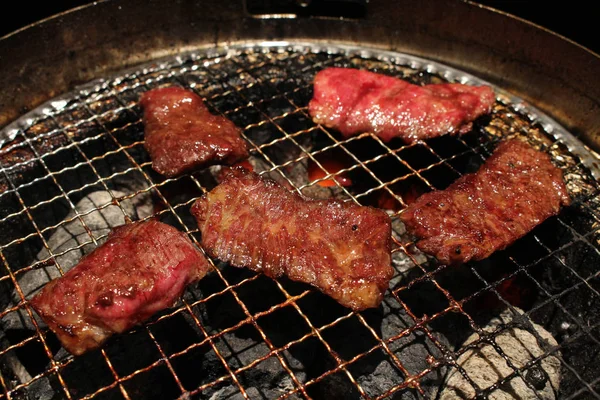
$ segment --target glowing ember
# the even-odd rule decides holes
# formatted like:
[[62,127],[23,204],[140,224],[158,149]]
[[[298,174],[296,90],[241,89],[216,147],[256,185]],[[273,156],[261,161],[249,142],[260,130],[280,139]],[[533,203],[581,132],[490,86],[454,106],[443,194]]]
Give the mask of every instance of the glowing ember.
[[[309,180],[313,182],[326,176],[331,174],[332,175],[338,173],[339,171],[349,167],[339,160],[327,158],[329,159],[318,160],[321,165],[322,165],[323,169],[318,166],[315,162],[309,160],[308,173]],[[332,177],[321,181],[317,184],[323,187],[331,187],[336,186],[336,182],[340,185],[346,187],[352,185],[352,181],[343,173]]]
[[398,211],[402,208],[401,204],[386,190],[382,190],[377,197],[376,204],[377,207],[382,209]]
[[416,185],[410,185],[406,190],[401,193],[401,196],[404,202],[408,205],[412,204],[414,202],[426,191],[423,187],[424,186]]
[[[396,197],[386,190],[381,190],[377,192],[374,204],[376,207],[389,210],[398,211],[402,209],[402,204],[398,201]],[[402,199],[408,206],[424,193],[425,189],[418,185],[412,184],[403,190],[399,190],[395,188],[390,187],[394,194]]]
[[490,291],[483,294],[479,301],[477,302],[478,306],[484,309],[504,309],[507,302],[513,306],[528,310],[535,302],[537,295],[537,290],[534,283],[521,275],[517,275],[509,278],[498,284],[496,288],[498,295]]
[[514,276],[504,281],[497,286],[498,293],[507,301],[514,306],[527,309],[533,304],[535,296],[535,288],[533,287],[533,283],[518,275],[519,276]]

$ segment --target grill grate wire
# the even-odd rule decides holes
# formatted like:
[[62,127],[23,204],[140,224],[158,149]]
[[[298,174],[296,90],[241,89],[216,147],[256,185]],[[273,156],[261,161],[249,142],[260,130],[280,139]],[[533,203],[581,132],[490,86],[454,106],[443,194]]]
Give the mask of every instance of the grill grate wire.
[[[49,330],[40,328],[19,284],[19,277],[29,271],[53,265],[63,274],[58,257],[88,245],[97,246],[107,235],[95,235],[84,219],[86,215],[113,205],[117,205],[126,221],[132,220],[122,203],[149,192],[165,207],[151,217],[173,217],[177,227],[186,232],[198,246],[198,229],[186,225],[181,216],[199,196],[194,196],[183,202],[171,202],[166,192],[170,185],[186,179],[202,194],[209,190],[201,173],[170,179],[159,177],[150,170],[151,163],[143,156],[141,114],[134,100],[140,92],[154,87],[176,84],[195,90],[213,111],[232,118],[251,113],[255,120],[243,125],[244,136],[251,145],[253,156],[262,159],[268,167],[262,174],[277,174],[300,193],[324,180],[359,172],[367,175],[373,184],[364,190],[356,192],[334,181],[341,196],[362,205],[372,196],[383,191],[400,205],[395,217],[408,203],[393,187],[416,179],[430,189],[437,188],[432,176],[442,167],[451,172],[455,178],[465,173],[453,164],[462,158],[475,156],[482,161],[490,154],[490,147],[498,138],[495,130],[482,130],[484,139],[479,142],[463,138],[452,139],[462,150],[444,155],[427,143],[409,145],[386,143],[368,133],[342,140],[328,129],[313,124],[303,129],[291,131],[287,119],[310,119],[306,107],[312,74],[322,68],[335,65],[367,67],[382,72],[415,79],[429,79],[429,74],[420,68],[345,54],[305,53],[284,48],[248,49],[225,54],[198,54],[166,64],[154,65],[102,83],[92,90],[82,91],[63,108],[40,117],[0,150],[1,183],[7,184],[0,197],[15,196],[21,209],[0,215],[0,226],[23,217],[34,227],[31,232],[0,245],[0,258],[6,272],[0,282],[14,288],[20,297],[19,303],[0,312],[0,317],[24,309],[36,328],[29,337],[0,348],[0,358],[5,358],[24,347],[40,343],[47,358],[47,368],[25,381],[13,385],[0,369],[1,398],[16,398],[42,378],[56,377],[64,398],[100,398],[105,394],[115,395],[115,389],[125,399],[135,398],[130,384],[139,376],[165,366],[182,397],[193,397],[224,384],[233,385],[244,398],[251,398],[240,376],[271,358],[276,360],[293,383],[280,397],[311,398],[311,388],[339,373],[348,380],[362,398],[385,398],[402,392],[424,397],[428,395],[421,385],[422,378],[444,366],[456,368],[479,396],[484,397],[516,378],[521,378],[533,393],[542,398],[526,377],[526,371],[551,355],[558,358],[562,368],[573,375],[580,386],[564,395],[566,399],[586,395],[600,398],[597,379],[589,381],[560,353],[584,336],[600,347],[597,333],[600,323],[590,326],[560,302],[563,297],[584,287],[599,301],[600,294],[591,282],[600,275],[600,270],[586,277],[561,257],[561,252],[577,243],[598,254],[597,225],[600,210],[587,202],[598,195],[598,184],[591,178],[584,180],[591,188],[574,199],[573,208],[580,208],[593,223],[589,231],[581,232],[560,215],[553,220],[574,239],[558,248],[550,246],[535,232],[529,235],[547,254],[524,264],[509,252],[504,258],[514,270],[492,282],[480,272],[476,263],[468,264],[468,268],[481,287],[458,300],[438,278],[450,268],[425,262],[416,255],[413,244],[394,234],[394,252],[408,259],[420,273],[417,277],[402,281],[388,290],[384,303],[392,302],[412,321],[411,325],[387,338],[371,326],[363,314],[344,310],[332,321],[319,326],[302,305],[302,300],[314,295],[315,289],[304,287],[296,295],[284,282],[272,281],[285,300],[254,313],[236,291],[262,278],[256,274],[235,282],[211,259],[212,272],[221,282],[223,288],[196,299],[186,295],[178,305],[134,330],[145,332],[159,355],[152,363],[128,373],[121,373],[111,354],[103,348],[100,355],[114,380],[83,396],[73,393],[64,376],[65,370],[78,364],[80,359],[72,357],[57,358],[48,341]],[[523,276],[533,283],[545,299],[528,310],[521,319],[542,346],[545,342],[531,323],[530,317],[547,305],[557,306],[577,327],[577,332],[556,346],[545,345],[544,353],[520,367],[516,366],[494,339],[515,325],[509,324],[487,333],[466,309],[467,305],[489,292],[516,315],[520,314],[497,288],[517,276]],[[457,362],[460,355],[481,343],[488,343],[505,361],[513,372],[487,388],[480,388]],[[226,373],[195,387],[188,387],[173,364],[179,359],[207,345],[217,357]],[[353,372],[353,366],[377,352],[382,352],[398,373],[399,379],[393,386],[370,396]],[[334,362],[331,368],[306,380],[299,377],[286,357],[286,350],[310,340],[319,342]],[[268,352],[235,368],[217,343],[227,335],[249,326],[255,329]],[[341,357],[326,338],[327,331],[348,321],[355,321],[371,335],[375,345],[349,358]],[[197,342],[172,353],[165,349],[152,328],[184,313],[203,336]],[[305,334],[282,345],[276,345],[261,325],[260,319],[291,307],[309,328]],[[243,319],[231,326],[211,333],[196,310],[211,301],[230,294],[242,311]],[[450,314],[461,315],[480,339],[466,348],[454,350],[440,341],[430,325]],[[413,373],[394,352],[393,344],[416,333],[422,334],[437,350],[434,355],[429,349],[428,366]],[[431,285],[444,297],[447,306],[430,315],[418,315],[402,295],[425,283]],[[530,270],[548,260],[556,261],[579,281],[555,294],[550,292]],[[78,246],[55,254],[45,237],[71,221],[80,223],[90,238]],[[539,129],[542,133],[531,142],[539,141],[558,163],[564,158],[562,165],[566,175],[589,176],[583,165],[567,152],[564,145]],[[50,256],[46,259],[17,266],[11,265],[5,252],[31,240],[39,240]],[[66,202],[74,217],[46,226],[35,217],[36,210],[59,201]],[[83,212],[77,209],[73,200],[97,185],[111,195],[111,202]],[[325,176],[298,186],[286,173],[287,168],[302,162],[314,163]],[[144,180],[144,188],[122,196],[115,195],[110,182],[134,174]],[[335,149],[353,161],[351,165],[331,173],[318,158]],[[22,193],[41,184],[52,184],[59,193],[32,205]],[[382,179],[373,166],[391,158],[408,172],[391,179]],[[89,167],[91,179],[72,189],[63,187],[62,177]],[[97,163],[110,161],[112,156],[125,159],[128,167],[104,176]],[[291,145],[299,155],[279,164],[269,152],[283,144]],[[416,148],[429,152],[432,161],[422,166],[406,160],[403,154]],[[362,141],[368,141],[380,151],[364,160],[351,149]],[[50,165],[53,157],[64,157],[74,151],[80,160],[58,169]],[[278,137],[256,143],[251,130],[263,128],[273,129]],[[112,149],[97,155],[88,155],[87,146],[99,140],[107,141]],[[2,163],[1,155],[18,152],[33,154],[7,164]],[[318,148],[306,147],[302,139],[308,135],[329,143]],[[31,179],[21,170],[41,166],[41,175]],[[139,133],[133,142],[124,145],[122,136],[130,131]],[[65,123],[61,118],[70,114],[87,116]],[[94,134],[78,137],[77,131],[83,127]],[[44,148],[45,143],[55,140],[58,144],[55,148]],[[110,104],[109,110],[95,109],[103,102]],[[268,94],[256,100],[254,91]],[[500,113],[511,105],[499,105]]]

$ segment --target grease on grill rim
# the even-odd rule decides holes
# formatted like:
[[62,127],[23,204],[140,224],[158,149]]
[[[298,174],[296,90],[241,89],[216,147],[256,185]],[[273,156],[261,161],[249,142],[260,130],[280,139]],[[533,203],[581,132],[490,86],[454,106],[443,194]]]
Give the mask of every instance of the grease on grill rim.
[[[536,335],[530,319],[548,329],[560,345],[554,348],[537,337],[544,358],[556,355],[561,362],[562,379],[559,397],[598,396],[598,369],[589,358],[598,347],[600,304],[595,265],[600,265],[599,244],[600,199],[598,184],[568,148],[500,96],[490,118],[477,121],[475,134],[460,138],[444,138],[419,145],[387,144],[367,134],[343,140],[335,133],[313,125],[306,113],[314,72],[327,66],[353,66],[406,78],[413,83],[436,83],[444,80],[415,60],[413,67],[396,65],[392,59],[366,59],[340,51],[329,54],[282,47],[217,54],[198,54],[140,68],[70,97],[61,109],[42,115],[0,150],[0,254],[2,294],[18,289],[19,278],[30,269],[62,267],[46,242],[59,225],[86,222],[79,211],[67,222],[62,220],[88,192],[113,190],[118,182],[134,179],[145,184],[98,207],[115,206],[150,193],[158,216],[199,239],[187,209],[193,200],[216,184],[209,170],[169,180],[154,173],[145,152],[137,98],[145,90],[174,83],[197,90],[214,113],[225,115],[243,129],[251,145],[253,168],[292,188],[321,197],[344,197],[363,204],[398,203],[397,210],[406,206],[408,186],[443,188],[463,173],[477,169],[501,137],[526,136],[531,144],[548,152],[563,172],[574,205],[505,251],[485,261],[456,268],[439,267],[414,249],[392,210],[395,276],[380,310],[353,315],[310,288],[284,280],[276,281],[222,265],[185,293],[182,302],[131,333],[109,341],[100,352],[74,359],[60,352],[52,335],[34,323],[35,331],[0,332],[0,398],[53,394],[64,398],[212,396],[318,398],[341,392],[364,398],[381,398],[395,394],[408,397],[434,397],[450,365],[454,367],[482,398],[513,379],[521,379],[532,390],[543,383],[532,378],[539,360],[522,368],[515,367],[499,347],[494,349],[514,371],[488,388],[480,388],[456,362],[467,350],[460,346],[472,333],[494,346],[495,332],[486,333],[486,322],[516,301],[527,306],[523,318],[511,323]],[[353,185],[325,187],[306,180],[308,166],[322,168],[319,159],[333,150],[345,153],[353,163],[337,172],[323,168],[322,178],[346,175]],[[30,307],[22,301],[0,312],[0,318],[17,311],[29,316]],[[44,248],[52,257],[38,262],[32,257]],[[90,232],[89,247],[103,240]]]

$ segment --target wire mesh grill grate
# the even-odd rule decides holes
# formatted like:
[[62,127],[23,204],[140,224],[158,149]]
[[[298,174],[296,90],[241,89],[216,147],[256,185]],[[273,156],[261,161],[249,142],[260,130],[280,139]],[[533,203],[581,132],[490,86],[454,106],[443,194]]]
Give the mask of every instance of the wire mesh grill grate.
[[[53,396],[68,398],[163,398],[172,397],[273,398],[317,398],[337,395],[367,398],[398,398],[444,397],[452,375],[469,387],[473,396],[485,397],[519,384],[532,397],[547,398],[543,386],[560,398],[600,397],[597,361],[600,349],[599,236],[600,200],[597,183],[571,145],[502,93],[490,118],[475,123],[474,132],[457,139],[446,137],[419,144],[385,143],[369,133],[343,140],[334,132],[312,123],[307,111],[313,73],[330,65],[365,68],[421,83],[455,80],[470,82],[472,78],[406,57],[378,57],[372,53],[276,46],[194,54],[131,70],[118,77],[95,83],[56,101],[21,128],[0,148],[0,245],[2,300],[0,347],[0,399]],[[310,287],[283,279],[277,281],[212,261],[213,271],[196,286],[189,288],[178,304],[129,333],[112,338],[101,350],[75,358],[62,351],[54,335],[37,320],[27,301],[38,280],[58,276],[105,239],[112,225],[155,216],[183,230],[198,244],[199,233],[187,210],[194,200],[215,185],[215,168],[168,180],[154,172],[143,146],[143,131],[137,99],[143,90],[175,84],[196,90],[213,112],[226,116],[242,128],[252,148],[251,164],[255,170],[312,197],[335,197],[387,209],[393,221],[395,277],[380,309],[354,314]],[[563,169],[574,204],[507,249],[486,261],[454,267],[441,266],[417,251],[397,217],[405,205],[424,191],[444,188],[458,177],[479,167],[498,141],[507,136],[521,136],[552,155],[554,162]],[[495,379],[483,385],[463,360],[485,347],[505,363]],[[504,339],[532,337],[535,344],[521,343],[528,357],[516,358]],[[561,387],[547,374],[549,366],[560,371]],[[490,326],[490,321],[507,312],[512,317]],[[68,235],[71,240],[58,244],[58,234]]]

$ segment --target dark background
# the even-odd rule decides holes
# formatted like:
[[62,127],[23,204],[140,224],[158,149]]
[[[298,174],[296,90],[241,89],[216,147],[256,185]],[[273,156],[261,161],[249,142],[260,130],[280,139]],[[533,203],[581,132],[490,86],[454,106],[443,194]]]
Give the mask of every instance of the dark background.
[[[513,0],[481,0],[477,2],[518,16],[550,29],[579,43],[600,54],[600,35],[597,28],[598,20],[598,15],[594,8],[595,1],[555,1]],[[3,7],[3,11],[0,15],[0,37],[28,24],[62,11],[91,2],[88,0],[59,0],[53,1],[35,2],[29,1],[11,2]],[[234,0],[241,4],[242,0]]]

